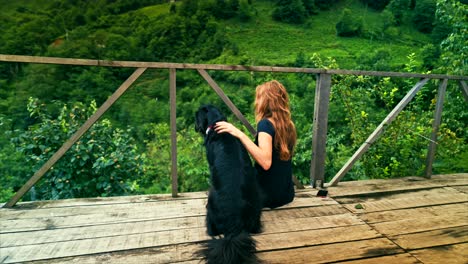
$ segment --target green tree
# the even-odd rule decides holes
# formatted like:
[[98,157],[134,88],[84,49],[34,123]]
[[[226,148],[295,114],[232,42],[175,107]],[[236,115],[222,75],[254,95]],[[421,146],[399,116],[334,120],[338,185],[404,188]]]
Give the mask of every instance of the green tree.
[[49,17],[43,16],[21,16],[14,21],[18,25],[7,28],[4,33],[5,34],[4,39],[8,40],[2,44],[0,50],[4,53],[9,54],[32,55],[40,55],[44,53],[49,45],[54,41],[56,37],[60,35],[59,30],[55,27],[53,22]]
[[248,2],[248,0],[240,0],[239,5],[239,12],[238,10],[240,20],[245,22],[246,21],[250,20],[253,15],[254,17],[254,9]]
[[423,67],[428,70],[432,70],[437,67],[439,63],[440,53],[440,49],[439,47],[432,44],[428,44],[423,47],[421,52],[422,56],[423,63]]
[[384,33],[387,29],[396,24],[394,15],[393,14],[390,10],[386,9],[381,13],[382,19],[382,26],[383,28],[382,33]]
[[391,11],[394,17],[394,21],[397,26],[401,25],[403,23],[403,19],[405,14],[409,9],[410,5],[410,1],[408,0],[391,0],[389,4],[387,5],[385,9],[387,9]]
[[389,71],[392,70],[390,66],[389,58],[391,57],[391,53],[386,49],[382,48],[374,51],[375,52],[361,54],[358,59],[360,66],[358,66],[362,69],[371,70],[385,71]]
[[441,48],[442,52],[441,57],[443,64],[442,68],[446,73],[466,75],[468,72],[468,45],[466,36],[468,31],[468,5],[460,3],[459,1],[453,0],[438,0],[436,12],[437,19],[446,24],[452,26],[452,29],[449,35],[441,43]]
[[306,10],[308,15],[314,15],[318,13],[319,9],[316,4],[315,0],[302,0],[304,6]]
[[[347,76],[335,81],[333,86],[330,100],[339,102],[331,104],[329,121],[330,127],[329,138],[327,142],[327,171],[332,173],[342,166],[347,159],[367,138],[381,121],[402,98],[414,83],[410,81],[391,78],[381,78],[377,81],[374,77],[356,76]],[[381,137],[369,150],[345,177],[345,180],[350,180],[376,178],[389,178],[400,177],[404,175],[421,175],[424,170],[426,153],[428,142],[426,138],[430,134],[435,103],[434,85],[429,83],[418,93],[414,99],[385,130]],[[451,152],[454,156],[460,156],[468,149],[463,142],[464,132],[451,128],[451,123],[457,123],[456,127],[463,127],[459,122],[451,119],[444,119],[440,132],[437,152],[439,165],[446,163]],[[421,70],[415,60],[414,54],[407,57],[409,58],[404,70],[413,72]],[[344,135],[336,134],[337,130],[342,131]],[[339,124],[341,128],[334,127],[333,124]],[[456,170],[460,171],[459,163]],[[460,101],[454,105],[460,105]]]
[[[314,0],[315,6],[316,6],[321,10],[328,10],[335,4],[339,2],[339,0]],[[304,1],[304,3],[307,2],[309,1]]]
[[212,15],[216,17],[216,18],[227,19],[234,17],[236,15],[239,8],[239,0],[215,0],[215,3],[214,8],[212,12]]
[[414,12],[413,18],[412,20],[416,28],[420,31],[424,33],[429,33],[432,31],[435,18],[436,5],[436,1],[434,0],[418,0],[415,7]]
[[[157,61],[186,62],[193,59],[206,60],[218,57],[221,53],[224,47],[228,42],[223,31],[219,30],[219,24],[215,21],[213,17],[204,12],[199,12],[189,18],[175,15],[167,17],[161,17],[150,20],[145,30],[141,32],[140,38],[142,42],[146,43],[148,51],[152,54],[152,59]],[[209,50],[209,52],[204,51]]]
[[176,3],[175,5],[175,3],[171,3],[170,8],[170,13],[173,14],[177,13]]
[[[109,120],[104,119],[93,126],[48,172],[41,181],[36,184],[35,189],[38,199],[58,199],[103,196],[123,195],[135,193],[138,179],[144,175],[142,167],[143,157],[139,155],[133,140],[129,135],[129,131],[113,128]],[[92,114],[96,111],[96,103],[92,103],[87,107],[80,103],[76,103],[70,106],[63,105],[58,116],[54,118],[45,110],[44,105],[36,99],[30,98],[28,105],[28,110],[31,116],[36,119],[37,123],[29,127],[28,131],[16,131],[18,136],[11,138],[17,149],[26,159],[26,164],[21,164],[29,169],[27,175],[21,175],[23,179],[29,177],[44,164],[52,155],[82,124]]]
[[445,23],[438,19],[434,19],[434,26],[431,32],[431,40],[433,44],[438,45],[445,39],[446,39],[451,32],[452,30],[452,26],[446,23]]
[[182,0],[182,2],[179,7],[178,10],[178,12],[181,16],[188,17],[195,15],[198,9],[199,0]]
[[362,33],[363,27],[362,17],[356,17],[352,12],[350,9],[344,9],[340,20],[336,25],[336,27],[337,35],[340,36],[345,37],[358,36]]
[[303,0],[279,0],[276,4],[275,8],[273,11],[273,18],[278,21],[282,21],[282,22],[298,24],[302,23],[306,20],[307,16],[307,12],[302,1]]
[[[177,165],[179,185],[179,191],[184,192],[198,191],[207,190],[209,186],[209,171],[207,162],[205,156],[205,150],[203,144],[203,137],[192,129],[187,129],[179,129],[177,133],[178,151],[178,156]],[[141,188],[147,193],[153,193],[170,192],[171,188],[171,153],[170,128],[168,124],[164,123],[153,124],[148,134],[147,148],[148,158],[145,165],[146,176]]]
[[362,0],[360,1],[372,8],[376,10],[382,10],[387,6],[390,1],[391,0]]
[[0,116],[0,131],[4,131],[4,133],[0,134],[0,146],[2,146],[2,150],[0,153],[0,181],[2,184],[2,188],[0,188],[0,202],[5,202],[10,199],[19,188],[24,184],[20,175],[24,175],[27,171],[26,167],[20,165],[24,160],[25,158],[22,153],[16,151],[15,145],[10,141],[12,134],[11,132],[12,122],[14,120],[9,118]]

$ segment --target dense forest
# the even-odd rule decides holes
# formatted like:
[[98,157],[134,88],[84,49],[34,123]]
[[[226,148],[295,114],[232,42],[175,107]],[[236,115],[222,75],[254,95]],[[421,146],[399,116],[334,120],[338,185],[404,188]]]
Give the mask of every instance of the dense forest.
[[[468,75],[468,1],[448,0],[196,0],[35,0],[0,0],[0,54],[26,55],[90,59],[328,68]],[[56,199],[170,192],[169,71],[156,69],[147,71],[89,132],[84,135],[23,199]],[[126,68],[72,66],[0,62],[0,202],[8,200],[122,83],[135,70]],[[411,79],[358,76],[334,76],[330,104],[326,167],[326,180],[330,180],[381,121],[418,80]],[[439,81],[430,81],[346,176],[344,180],[352,180],[423,175]],[[277,79],[285,85],[290,94],[292,114],[299,135],[293,162],[295,176],[304,183],[309,183],[315,84],[315,76],[304,74],[208,71],[250,122],[254,125],[253,106],[255,86],[267,80]],[[180,70],[177,74],[177,123],[179,192],[207,190],[209,174],[205,158],[202,138],[194,130],[194,113],[201,104],[212,103],[229,113],[228,109],[196,71]],[[468,172],[468,106],[456,82],[449,82],[433,173]],[[228,113],[228,119],[240,127],[234,116]]]

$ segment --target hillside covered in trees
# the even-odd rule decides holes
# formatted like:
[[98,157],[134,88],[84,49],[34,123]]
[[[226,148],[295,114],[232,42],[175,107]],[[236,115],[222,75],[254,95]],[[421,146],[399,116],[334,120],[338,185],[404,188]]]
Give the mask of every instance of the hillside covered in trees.
[[[468,29],[468,1],[448,0],[214,0],[95,0],[60,0],[14,1],[0,0],[0,54],[6,54],[113,60],[276,66],[387,71],[468,75],[468,48],[466,36]],[[44,177],[25,199],[53,199],[170,192],[169,74],[167,70],[148,70],[138,81],[110,110]],[[119,86],[132,73],[133,69],[12,63],[0,62],[0,202],[9,199],[33,174]],[[388,113],[417,81],[397,78],[382,78],[359,76],[334,76],[330,106],[326,174],[329,181]],[[398,177],[422,174],[431,130],[438,82],[431,80],[385,132],[383,136],[346,176],[345,180]],[[315,76],[302,74],[209,71],[211,75],[250,122],[254,124],[253,103],[256,84],[275,78],[282,82],[290,93],[293,118],[298,132],[298,142],[293,162],[295,175],[304,183],[309,183],[315,84]],[[212,103],[219,106],[228,114],[228,109],[199,75],[193,71],[177,71],[177,109],[179,192],[207,190],[209,174],[201,138],[194,130],[194,113],[201,104]],[[457,84],[449,82],[440,132],[434,173],[468,172],[468,107]],[[233,116],[229,115],[229,120],[240,126]]]

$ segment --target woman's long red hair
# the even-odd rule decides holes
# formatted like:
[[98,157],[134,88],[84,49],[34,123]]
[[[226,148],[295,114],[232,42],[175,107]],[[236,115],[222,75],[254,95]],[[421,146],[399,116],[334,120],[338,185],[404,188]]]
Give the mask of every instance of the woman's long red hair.
[[292,158],[297,138],[295,126],[291,118],[289,103],[289,96],[284,86],[280,82],[273,80],[257,86],[256,90],[255,111],[257,124],[261,120],[265,118],[271,120],[275,129],[274,147],[279,150],[280,158],[282,160],[288,160]]

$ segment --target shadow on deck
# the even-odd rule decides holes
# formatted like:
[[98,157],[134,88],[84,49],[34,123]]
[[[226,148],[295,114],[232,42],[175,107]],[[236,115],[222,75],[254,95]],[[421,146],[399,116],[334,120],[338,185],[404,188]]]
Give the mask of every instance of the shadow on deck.
[[[337,187],[328,188],[330,197],[316,197],[317,189],[297,190],[295,202],[280,209],[263,211],[264,232],[256,236],[258,256],[267,263],[400,263],[468,263],[468,173],[460,174],[434,176],[430,179],[411,177],[399,179],[343,182]],[[168,195],[153,195],[20,203],[13,209],[0,209],[0,263],[30,262],[39,263],[200,263],[191,254],[199,248],[199,242],[209,238],[205,233],[204,221],[206,193],[182,193],[179,198],[172,198]]]

